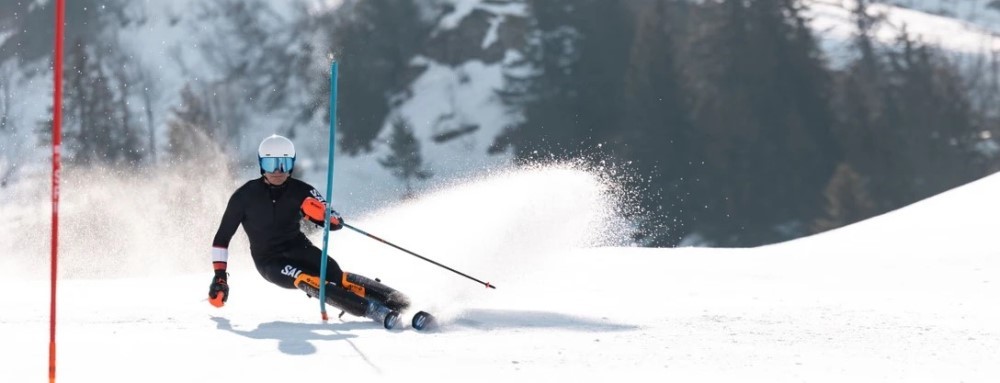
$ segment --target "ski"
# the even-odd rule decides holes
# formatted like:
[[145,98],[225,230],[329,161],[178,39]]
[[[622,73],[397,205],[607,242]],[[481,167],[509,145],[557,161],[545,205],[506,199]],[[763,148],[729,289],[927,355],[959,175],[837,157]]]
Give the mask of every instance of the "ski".
[[[401,314],[410,312],[411,306],[411,301],[406,295],[384,284],[378,278],[372,279],[354,273],[344,272],[341,282],[342,291],[349,291],[348,295],[353,295],[368,303],[366,311],[361,316],[369,318],[381,323],[384,328],[391,330],[398,328]],[[432,314],[421,310],[412,315],[410,324],[413,329],[419,331],[427,331],[436,328],[437,324],[436,318]]]

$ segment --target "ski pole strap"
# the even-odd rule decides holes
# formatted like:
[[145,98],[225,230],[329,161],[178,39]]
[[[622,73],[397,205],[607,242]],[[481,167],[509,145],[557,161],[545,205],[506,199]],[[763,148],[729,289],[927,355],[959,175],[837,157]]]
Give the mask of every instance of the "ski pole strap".
[[485,282],[456,270],[437,262],[410,251],[364,231],[349,224],[343,222],[343,226],[368,237],[376,240],[399,250],[407,253],[428,262],[462,276],[483,285],[488,288],[495,289],[497,287],[488,282]]

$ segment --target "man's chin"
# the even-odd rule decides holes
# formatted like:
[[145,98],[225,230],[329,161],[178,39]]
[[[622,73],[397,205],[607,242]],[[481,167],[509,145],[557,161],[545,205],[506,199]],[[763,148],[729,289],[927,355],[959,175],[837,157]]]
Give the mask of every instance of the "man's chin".
[[270,184],[275,185],[280,185],[284,183],[290,177],[286,176],[265,176],[265,177]]

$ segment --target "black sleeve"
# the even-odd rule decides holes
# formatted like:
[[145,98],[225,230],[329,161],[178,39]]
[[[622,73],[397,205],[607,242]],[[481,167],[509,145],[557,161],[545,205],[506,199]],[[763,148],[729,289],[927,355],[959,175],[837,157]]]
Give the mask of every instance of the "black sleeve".
[[328,202],[323,198],[323,197],[321,193],[314,187],[308,184],[303,182],[304,185],[307,190],[309,190],[308,195],[305,197],[303,197],[303,201],[307,197],[311,196],[311,197],[315,198],[321,202],[326,203]]
[[219,227],[213,241],[213,247],[227,249],[230,241],[243,219],[245,208],[242,198],[240,198],[240,189],[231,196]]

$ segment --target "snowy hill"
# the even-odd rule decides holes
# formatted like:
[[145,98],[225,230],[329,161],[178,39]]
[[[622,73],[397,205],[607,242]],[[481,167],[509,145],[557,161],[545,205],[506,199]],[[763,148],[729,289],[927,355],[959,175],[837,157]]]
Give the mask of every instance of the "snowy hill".
[[[526,13],[525,4],[470,0],[448,0],[450,10],[439,19],[435,33],[453,33],[458,36],[483,36],[473,44],[483,51],[474,57],[437,60],[424,56],[413,58],[412,65],[424,68],[411,84],[408,95],[395,105],[391,115],[403,116],[411,122],[416,138],[421,142],[424,159],[434,176],[429,182],[417,184],[422,191],[491,169],[503,168],[510,163],[511,155],[487,155],[486,149],[503,128],[514,120],[493,92],[502,85],[502,65],[519,56],[516,50],[499,43],[498,27]],[[123,24],[116,37],[137,64],[152,67],[157,142],[164,146],[167,116],[180,102],[180,91],[188,80],[207,81],[217,76],[201,44],[205,36],[215,36],[215,44],[228,45],[226,30],[215,28],[196,2],[133,2],[124,13],[142,21]],[[1000,40],[996,36],[1000,12],[987,8],[985,2],[896,0],[894,5],[872,5],[872,12],[884,13],[887,19],[876,36],[889,43],[903,27],[924,40],[965,55],[1000,50]],[[36,146],[35,124],[48,116],[50,78],[44,62],[36,62],[23,72],[12,73],[9,81],[15,85],[10,112],[18,121],[16,130],[0,141],[0,175],[13,164],[21,166],[14,178],[33,183],[48,176],[48,150]],[[374,152],[355,157],[339,154],[337,161],[338,186],[332,200],[370,210],[398,201],[403,186],[376,161],[388,153],[387,145],[376,145]],[[807,14],[833,63],[846,59],[844,49],[854,30],[849,16],[855,2],[849,0],[807,0]],[[237,169],[240,178],[255,175],[251,154],[260,138],[285,125],[284,116],[256,115],[231,147],[240,149],[235,155],[247,157],[244,168]],[[326,138],[318,136],[304,137],[300,176],[325,191]],[[292,8],[274,5],[275,14],[263,19],[274,23],[294,16]],[[340,6],[338,1],[306,1],[312,11]],[[465,134],[453,140],[441,141],[443,125]],[[487,23],[463,23],[469,17],[487,18]],[[390,124],[387,120],[380,137],[388,136]],[[13,70],[13,62],[6,61],[4,70]],[[315,121],[318,132],[326,121]],[[314,67],[326,66],[319,57]],[[11,33],[0,35],[0,40],[10,39]]]
[[[1000,50],[1000,10],[988,9],[983,1],[945,1],[898,0],[870,5],[869,13],[883,16],[884,20],[874,32],[874,37],[885,43],[892,43],[904,30],[925,43],[962,55],[979,55]],[[851,13],[856,5],[855,0],[807,0],[806,14],[811,20],[811,25],[823,42],[824,49],[835,63],[846,58],[844,52],[857,30],[851,20]]]
[[[88,248],[89,257],[67,261],[65,267],[90,269],[92,278],[61,280],[58,339],[58,381],[265,381],[286,379],[359,380],[507,381],[526,378],[591,381],[615,379],[726,381],[994,381],[1000,378],[1000,311],[995,304],[1000,292],[1000,261],[991,218],[999,215],[1000,176],[992,176],[900,210],[832,232],[777,245],[748,249],[647,249],[615,247],[613,190],[587,173],[570,169],[542,169],[496,175],[452,188],[355,220],[358,226],[498,285],[491,291],[348,231],[333,234],[334,254],[346,269],[378,277],[411,294],[421,306],[438,312],[444,324],[439,332],[387,331],[372,322],[350,317],[321,324],[317,304],[298,291],[276,289],[257,276],[244,255],[233,260],[231,301],[222,309],[211,308],[204,300],[209,275],[204,271],[152,276],[123,267],[111,273],[91,265],[106,255]],[[41,381],[46,375],[48,328],[48,282],[23,274],[0,279],[0,361],[0,382]],[[16,253],[17,233],[2,229],[3,248]],[[181,237],[149,232],[146,239],[169,246]]]

